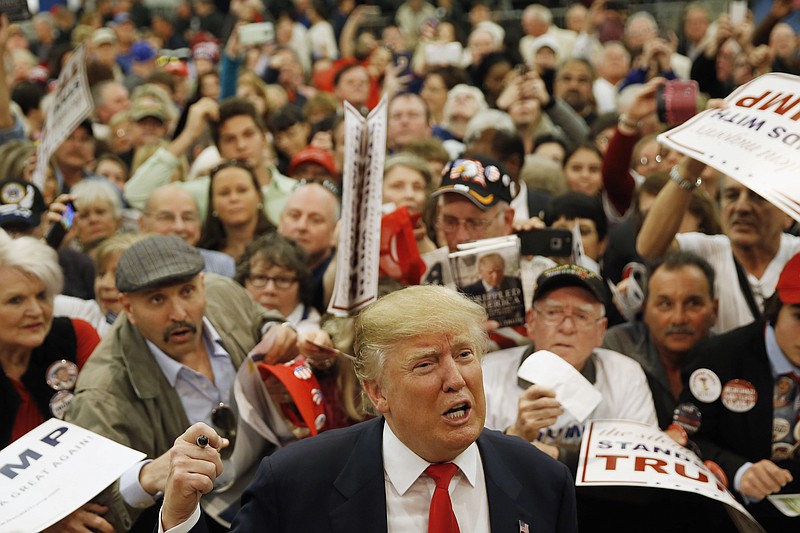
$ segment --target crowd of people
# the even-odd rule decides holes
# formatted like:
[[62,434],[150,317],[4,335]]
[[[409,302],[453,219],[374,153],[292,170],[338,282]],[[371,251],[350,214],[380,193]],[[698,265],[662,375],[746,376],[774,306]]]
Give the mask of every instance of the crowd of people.
[[[154,527],[227,531],[239,504],[213,510],[201,504],[223,465],[219,451],[236,449],[236,372],[248,357],[258,364],[272,408],[263,464],[250,467],[238,530],[269,522],[277,530],[418,531],[437,520],[427,501],[441,497],[437,463],[458,465],[450,483],[455,530],[618,531],[734,530],[733,524],[716,501],[668,491],[573,489],[584,425],[568,412],[552,386],[518,380],[517,370],[538,349],[562,357],[603,396],[589,419],[627,419],[660,428],[699,455],[767,531],[788,531],[800,518],[783,515],[767,496],[800,493],[800,244],[797,222],[732,177],[659,144],[657,135],[675,125],[662,108],[661,89],[677,80],[697,82],[696,110],[715,106],[734,89],[766,72],[800,73],[793,0],[774,0],[759,21],[749,11],[717,13],[700,1],[685,4],[678,27],[669,27],[649,12],[606,0],[554,5],[454,1],[197,0],[150,8],[140,0],[96,0],[76,8],[45,1],[29,21],[13,22],[0,13],[0,298],[0,449],[52,417],[62,418],[148,455],[92,500],[47,531],[153,531]],[[382,184],[383,242],[378,302],[354,318],[327,313],[336,273],[345,161],[344,101],[366,115],[386,98],[386,156]],[[456,291],[420,285],[422,279],[450,284],[437,269],[468,242],[547,231],[570,232],[576,241],[566,254],[521,255],[518,268],[496,251],[475,257],[475,275]],[[59,75],[81,45],[94,111],[57,146],[46,169],[36,169],[38,147],[54,126],[44,120],[57,95]],[[499,328],[482,310],[511,292],[524,300],[524,322]],[[308,494],[292,469],[319,480],[319,512],[307,511]]]

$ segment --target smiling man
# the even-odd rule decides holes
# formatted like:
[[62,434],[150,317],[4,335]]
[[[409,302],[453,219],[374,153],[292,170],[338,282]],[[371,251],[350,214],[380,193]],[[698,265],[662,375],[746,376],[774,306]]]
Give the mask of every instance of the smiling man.
[[[83,367],[68,417],[69,421],[146,454],[147,459],[131,468],[116,482],[98,496],[95,501],[111,508],[106,517],[118,531],[153,531],[156,513],[141,514],[151,508],[164,488],[169,466],[169,452],[174,440],[192,424],[200,421],[211,423],[214,408],[230,404],[236,370],[251,349],[274,360],[293,356],[296,335],[288,328],[277,325],[284,320],[253,302],[245,290],[232,280],[200,272],[206,264],[198,251],[178,237],[158,235],[145,238],[127,249],[120,258],[116,270],[116,284],[123,310],[94,353],[91,364]],[[262,331],[272,319],[279,322],[268,328],[262,339]]]
[[[482,308],[447,288],[417,285],[388,295],[361,312],[355,326],[356,373],[379,417],[346,429],[333,431],[293,444],[265,459],[243,499],[243,506],[233,525],[233,531],[316,532],[476,532],[528,530],[540,532],[577,532],[574,489],[566,468],[548,459],[528,443],[484,429],[485,405],[480,358],[488,341],[482,327],[487,318]],[[199,515],[198,501],[210,488],[221,467],[218,451],[223,441],[207,426],[195,425],[178,440],[161,514],[162,529],[176,533],[189,530]],[[208,435],[211,446],[199,447],[196,443],[199,435]]]

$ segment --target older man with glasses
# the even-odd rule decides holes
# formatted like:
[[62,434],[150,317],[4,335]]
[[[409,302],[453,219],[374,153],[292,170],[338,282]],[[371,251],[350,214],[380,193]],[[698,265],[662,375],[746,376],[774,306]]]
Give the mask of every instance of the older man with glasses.
[[[193,423],[204,422],[215,427],[231,441],[236,427],[230,411],[233,385],[238,367],[250,352],[264,354],[267,361],[290,360],[295,354],[296,335],[293,329],[281,324],[283,319],[258,306],[237,283],[222,277],[202,273],[205,263],[199,252],[176,235],[154,235],[139,241],[124,252],[117,265],[116,284],[123,310],[95,352],[92,365],[84,366],[67,419],[72,422],[146,454],[147,460],[135,465],[96,498],[96,502],[109,507],[105,517],[117,531],[152,531],[156,522],[153,506],[164,489],[169,467],[170,450],[176,438]],[[212,531],[221,530],[214,524],[209,524]]]
[[457,251],[457,245],[466,242],[511,234],[514,211],[510,204],[515,192],[516,185],[499,162],[483,156],[477,155],[451,161],[444,170],[441,185],[431,196],[439,198],[436,208],[436,231],[441,244],[446,243],[451,252]]
[[589,419],[608,418],[633,420],[656,426],[657,422],[653,401],[644,372],[638,363],[619,353],[600,348],[606,329],[603,280],[591,271],[571,263],[545,270],[538,278],[533,298],[533,304],[526,316],[528,334],[534,345],[527,347],[518,347],[488,354],[483,361],[484,379],[487,397],[487,426],[522,438],[564,463],[575,473],[584,424],[566,413],[554,390],[545,383],[521,383],[516,374],[524,360],[537,350],[549,350],[567,361],[602,393],[603,399],[590,415]]

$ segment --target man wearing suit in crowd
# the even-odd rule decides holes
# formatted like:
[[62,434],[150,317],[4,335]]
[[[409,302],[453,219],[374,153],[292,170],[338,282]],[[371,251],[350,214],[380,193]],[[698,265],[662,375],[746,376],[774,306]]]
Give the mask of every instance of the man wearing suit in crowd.
[[146,454],[147,460],[135,465],[95,499],[110,509],[105,516],[117,531],[152,531],[157,519],[155,503],[165,487],[169,465],[169,451],[175,439],[193,423],[201,421],[211,422],[212,410],[223,404],[230,405],[236,370],[250,351],[264,354],[273,361],[282,356],[291,357],[296,341],[293,331],[280,325],[283,320],[255,303],[238,284],[224,277],[201,273],[205,265],[201,253],[177,236],[157,236],[142,239],[123,253],[116,269],[116,284],[124,310],[96,349],[91,360],[82,370],[67,420]]
[[734,493],[748,504],[747,509],[768,532],[797,531],[800,526],[800,517],[787,517],[765,498],[773,494],[797,494],[800,490],[800,339],[800,253],[789,260],[780,274],[775,293],[765,301],[765,319],[699,343],[689,356],[693,363],[684,374],[684,388],[681,401],[693,403],[700,411],[699,429],[692,438],[699,447],[704,459],[713,460],[721,466]]
[[[361,312],[356,323],[356,371],[366,393],[380,417],[342,430],[335,430],[291,445],[264,459],[252,485],[243,495],[242,509],[234,522],[233,531],[303,532],[342,532],[458,531],[462,533],[497,531],[577,532],[574,489],[568,470],[522,440],[484,429],[485,405],[480,359],[488,342],[483,327],[487,317],[481,307],[453,291],[438,286],[415,286],[387,295]],[[217,451],[226,443],[209,427],[197,423],[176,441],[160,524],[171,533],[185,531],[198,519],[200,495],[209,491],[222,467]],[[449,469],[452,479],[433,481],[439,469]],[[450,525],[437,530],[440,520]]]
[[479,274],[481,279],[474,283],[464,287],[463,292],[470,296],[480,296],[510,289],[518,289],[520,295],[522,290],[521,280],[517,277],[511,276],[505,276],[505,261],[501,254],[495,253],[491,253],[482,256],[479,261],[478,266]]

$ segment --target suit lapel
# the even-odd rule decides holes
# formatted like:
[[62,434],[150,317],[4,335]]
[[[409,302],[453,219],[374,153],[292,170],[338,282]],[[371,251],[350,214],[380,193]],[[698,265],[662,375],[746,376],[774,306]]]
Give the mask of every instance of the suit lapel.
[[515,517],[519,520],[532,526],[534,522],[533,518],[525,508],[518,503],[522,487],[514,473],[508,467],[502,459],[501,455],[486,436],[484,430],[477,442],[480,451],[485,477],[490,516],[491,531],[501,531],[508,525],[509,517]]
[[334,486],[341,497],[341,503],[330,512],[331,531],[341,533],[356,531],[366,531],[380,533],[387,533],[386,503],[382,449],[383,417],[367,423],[368,426],[355,444],[346,464],[334,482]]
[[767,457],[771,455],[772,428],[773,422],[773,404],[772,400],[774,385],[769,359],[766,350],[765,337],[764,333],[765,325],[763,321],[759,321],[754,327],[750,352],[754,356],[744,358],[742,377],[750,381],[756,389],[757,399],[755,406],[747,413],[748,422],[746,431],[759,435],[759,438],[747,439],[746,442],[752,443],[752,448],[748,451],[752,456]]

